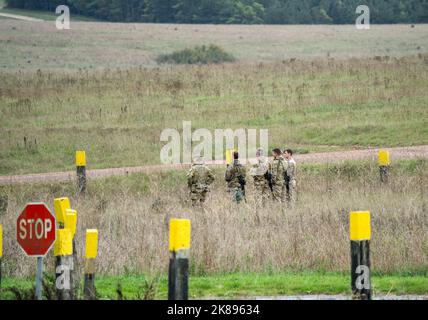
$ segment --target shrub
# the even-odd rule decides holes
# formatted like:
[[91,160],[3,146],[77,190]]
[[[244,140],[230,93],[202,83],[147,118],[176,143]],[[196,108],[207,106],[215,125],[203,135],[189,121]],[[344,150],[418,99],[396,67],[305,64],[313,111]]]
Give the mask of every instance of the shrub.
[[211,44],[207,46],[203,45],[176,51],[172,53],[160,55],[157,59],[158,64],[159,63],[190,64],[216,64],[235,61],[235,59],[232,55],[228,53],[222,48],[216,45]]

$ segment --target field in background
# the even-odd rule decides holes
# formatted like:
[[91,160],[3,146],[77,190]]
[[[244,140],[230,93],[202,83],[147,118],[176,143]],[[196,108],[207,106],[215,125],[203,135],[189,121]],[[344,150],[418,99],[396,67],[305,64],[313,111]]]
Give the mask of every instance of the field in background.
[[[86,149],[89,169],[159,163],[160,135],[164,128],[182,129],[182,120],[192,121],[193,128],[269,128],[269,147],[290,147],[300,153],[372,147],[428,145],[427,119],[428,115],[428,25],[372,26],[371,31],[359,31],[353,26],[223,26],[91,23],[75,22],[72,18],[72,30],[57,31],[53,21],[37,23],[0,19],[0,175],[67,170],[74,170],[74,154],[77,149]],[[216,180],[205,210],[192,208],[187,201],[187,184],[184,170],[89,180],[87,197],[79,198],[73,183],[52,183],[0,186],[0,200],[8,199],[6,212],[0,212],[0,220],[4,229],[4,249],[3,270],[6,286],[30,287],[35,269],[34,259],[25,258],[15,240],[15,220],[27,202],[44,201],[52,208],[54,197],[69,196],[73,207],[78,210],[77,250],[82,268],[84,230],[96,227],[100,233],[97,285],[102,297],[116,298],[117,283],[122,282],[124,295],[135,299],[145,280],[161,276],[154,297],[165,298],[168,261],[168,223],[170,218],[183,217],[192,219],[192,243],[190,263],[190,295],[194,297],[221,296],[327,293],[349,293],[349,264],[348,215],[351,210],[370,210],[372,215],[372,267],[375,292],[428,294],[428,213],[427,209],[428,163],[426,159],[393,162],[391,184],[380,186],[377,163],[369,162],[298,166],[298,206],[293,210],[270,204],[260,210],[255,210],[252,183],[248,183],[248,202],[238,207],[227,200],[223,170],[216,169]],[[159,66],[154,62],[157,56],[183,47],[215,43],[239,59],[233,64],[202,66]],[[53,275],[54,258],[51,252],[45,261],[47,274]]]
[[[428,217],[427,206],[428,160],[396,161],[392,168],[391,184],[380,186],[377,164],[372,162],[301,166],[299,170],[299,190],[297,207],[293,210],[282,208],[277,204],[271,204],[256,211],[253,197],[252,182],[248,182],[248,202],[236,207],[229,199],[223,179],[224,170],[216,170],[216,180],[205,210],[192,208],[187,202],[186,176],[184,171],[174,171],[148,175],[140,174],[89,181],[89,192],[85,198],[76,198],[76,187],[73,183],[30,184],[1,187],[0,192],[9,199],[7,211],[1,217],[4,230],[4,250],[3,269],[5,275],[23,277],[33,273],[35,266],[34,259],[27,258],[21,253],[15,240],[15,221],[25,204],[31,201],[44,201],[52,207],[54,197],[69,196],[73,207],[78,210],[78,230],[76,236],[78,255],[82,260],[84,232],[86,228],[96,228],[100,231],[98,274],[109,275],[143,274],[150,275],[166,273],[168,264],[168,222],[170,218],[181,217],[191,218],[192,224],[192,242],[190,272],[195,276],[231,273],[299,271],[310,270],[317,272],[349,272],[349,241],[348,226],[349,212],[353,210],[370,210],[372,215],[372,268],[376,274],[402,274],[428,276]],[[51,252],[46,260],[47,272],[53,273],[54,259]]]
[[126,70],[106,70],[97,72],[81,71],[70,72],[0,73],[0,174],[12,174],[74,169],[74,151],[82,149],[87,151],[89,168],[99,168],[159,164],[161,147],[160,134],[166,128],[182,129],[182,121],[191,120],[193,129],[206,128],[212,131],[217,128],[269,128],[269,147],[290,147],[299,152],[305,152],[370,147],[419,145],[428,144],[427,109],[428,56],[421,55],[407,58],[326,59],[256,64],[236,64],[213,66],[192,66],[156,69],[138,68]]
[[413,28],[409,25],[372,25],[370,30],[357,30],[354,25],[339,26],[321,25],[275,25],[188,25],[166,24],[137,24],[80,22],[71,16],[71,30],[56,30],[54,22],[28,22],[9,20],[0,20],[0,70],[19,70],[74,69],[125,68],[145,66],[156,66],[156,57],[160,54],[164,54],[191,46],[213,43],[222,47],[243,62],[278,61],[292,59],[369,57],[378,56],[405,56],[428,52],[428,24],[417,25]]

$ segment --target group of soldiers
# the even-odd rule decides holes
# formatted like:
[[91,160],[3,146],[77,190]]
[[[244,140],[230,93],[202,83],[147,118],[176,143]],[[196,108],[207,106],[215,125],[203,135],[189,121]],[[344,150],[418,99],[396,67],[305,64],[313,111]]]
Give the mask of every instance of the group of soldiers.
[[[250,167],[249,174],[253,179],[255,203],[262,206],[270,199],[274,201],[287,203],[292,207],[296,200],[296,163],[293,157],[293,153],[291,149],[287,149],[282,152],[279,148],[272,149],[272,160],[269,162],[262,149],[258,149],[256,153],[256,163]],[[204,163],[200,157],[194,160],[194,161],[187,175],[191,201],[194,206],[205,202],[206,197],[215,178],[212,172]],[[233,162],[227,165],[225,176],[228,192],[234,202],[239,203],[246,200],[247,169],[239,160],[239,153],[235,151],[233,154]]]

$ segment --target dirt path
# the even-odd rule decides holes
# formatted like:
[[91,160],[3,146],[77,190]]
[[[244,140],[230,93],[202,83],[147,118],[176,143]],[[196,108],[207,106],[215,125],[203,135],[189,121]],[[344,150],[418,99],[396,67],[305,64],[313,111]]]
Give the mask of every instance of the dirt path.
[[[36,18],[25,16],[12,14],[6,13],[4,13],[0,11],[0,17],[4,17],[9,18],[20,20],[36,22],[42,22],[45,20]],[[1,6],[0,9],[1,11]]]
[[[342,151],[333,152],[304,154],[295,156],[297,163],[336,163],[348,160],[369,160],[376,161],[377,157],[378,149],[366,149],[362,150]],[[146,173],[172,170],[185,169],[189,168],[190,164],[179,164],[177,165],[148,165],[135,167],[112,168],[87,170],[87,176],[89,179],[120,175],[125,175],[133,173]],[[76,175],[75,171],[67,171],[65,172],[56,172],[20,175],[0,176],[0,185],[10,184],[63,181],[70,181],[75,179]],[[384,148],[390,151],[392,161],[400,159],[428,158],[428,145],[422,146],[405,147],[393,148]],[[211,161],[206,163],[211,166],[217,166],[224,165],[224,161],[219,162]]]

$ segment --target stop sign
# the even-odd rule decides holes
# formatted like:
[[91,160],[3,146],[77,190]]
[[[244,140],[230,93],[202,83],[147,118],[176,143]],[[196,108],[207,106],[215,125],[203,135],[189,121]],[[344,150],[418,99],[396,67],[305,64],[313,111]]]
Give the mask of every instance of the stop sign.
[[28,203],[20,215],[17,220],[17,241],[24,251],[29,256],[44,256],[48,252],[55,241],[56,237],[56,220],[44,203]]

